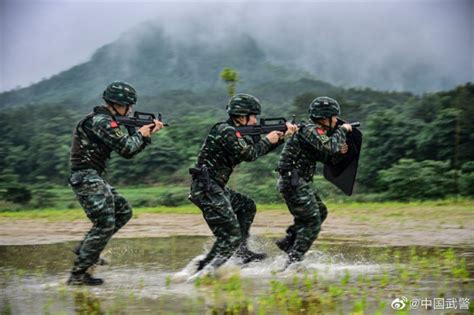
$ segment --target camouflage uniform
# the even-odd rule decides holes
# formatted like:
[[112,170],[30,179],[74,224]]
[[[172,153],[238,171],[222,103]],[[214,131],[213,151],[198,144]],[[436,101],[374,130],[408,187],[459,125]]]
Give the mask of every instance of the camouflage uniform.
[[346,140],[346,129],[341,127],[336,128],[331,135],[320,124],[306,124],[301,126],[297,134],[293,135],[285,144],[280,157],[278,168],[280,175],[278,183],[279,188],[294,219],[294,223],[287,229],[287,236],[276,244],[289,254],[290,262],[302,260],[304,255],[309,249],[319,233],[321,225],[327,217],[327,208],[312,187],[312,180],[316,167],[316,162],[329,163],[336,163],[341,157],[340,149]]
[[267,153],[278,146],[278,144],[271,144],[267,138],[263,138],[255,143],[251,138],[243,137],[236,131],[234,122],[230,119],[225,122],[218,123],[212,127],[202,147],[198,156],[196,167],[201,168],[205,165],[209,173],[209,188],[200,176],[193,176],[191,188],[190,200],[202,210],[203,216],[216,238],[214,245],[204,260],[200,262],[200,269],[212,261],[212,266],[217,267],[224,263],[236,250],[240,245],[246,246],[245,242],[249,235],[249,230],[256,212],[255,202],[247,196],[229,189],[226,185],[234,167],[244,161],[250,162]]
[[139,132],[128,135],[124,134],[106,107],[100,106],[94,108],[93,112],[79,122],[74,132],[70,158],[71,166],[71,173],[69,181],[71,187],[88,217],[92,221],[93,226],[82,242],[71,273],[82,274],[99,259],[100,254],[114,233],[127,223],[132,216],[132,210],[126,199],[122,196],[102,178],[106,163],[112,151],[116,152],[127,159],[142,151],[151,140],[142,136]]

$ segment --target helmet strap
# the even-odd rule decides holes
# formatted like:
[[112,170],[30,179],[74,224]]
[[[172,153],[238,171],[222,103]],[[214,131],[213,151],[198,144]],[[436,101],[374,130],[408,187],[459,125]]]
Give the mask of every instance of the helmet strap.
[[332,115],[329,119],[328,117],[329,126],[328,131],[328,135],[332,135],[334,133],[336,125],[334,126],[332,126]]
[[120,116],[124,116],[128,113],[130,105],[126,105],[126,108],[125,115],[123,115],[119,112],[115,106],[115,103],[110,103],[109,105],[111,106],[116,113],[117,114]]
[[331,118],[327,118],[323,119],[326,120],[330,123],[328,124],[326,124],[322,123],[323,118],[322,120],[321,118],[318,122],[323,128],[324,126],[324,129],[328,130],[329,134],[330,133],[332,132],[334,128],[331,125]]
[[323,128],[324,126],[324,129],[328,129],[329,131],[330,127],[330,124],[329,126],[322,122],[326,119],[319,119],[315,121],[317,122],[316,123],[320,124]]
[[246,119],[245,126],[247,126],[249,122],[250,118],[250,115],[246,115],[245,117]]
[[[236,116],[232,118],[236,124],[237,122],[238,124],[243,126],[247,126],[249,121],[249,115],[245,116]],[[246,121],[244,122],[243,123],[240,119],[241,117],[245,117]]]
[[113,103],[110,103],[110,105],[113,109],[117,115],[121,115],[120,114],[117,109]]

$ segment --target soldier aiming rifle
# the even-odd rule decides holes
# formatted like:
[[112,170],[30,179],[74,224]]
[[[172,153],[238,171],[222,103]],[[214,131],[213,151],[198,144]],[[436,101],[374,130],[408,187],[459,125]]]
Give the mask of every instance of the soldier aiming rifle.
[[234,191],[226,186],[234,167],[244,161],[251,162],[273,150],[283,142],[282,138],[284,134],[290,135],[297,131],[297,126],[285,122],[286,133],[279,131],[271,131],[264,137],[256,141],[250,137],[244,137],[238,129],[255,125],[257,121],[256,117],[261,113],[261,106],[259,100],[252,95],[244,94],[237,94],[231,98],[227,106],[229,117],[227,121],[215,124],[211,129],[200,150],[195,167],[191,168],[192,182],[189,199],[202,210],[204,219],[216,238],[215,242],[205,258],[198,262],[196,276],[211,272],[226,262],[234,253],[241,258],[244,264],[264,259],[266,254],[253,252],[248,247],[249,230],[256,213],[256,204],[250,197]]
[[353,130],[353,125],[341,122],[338,118],[340,114],[340,107],[337,101],[328,97],[317,97],[310,103],[308,111],[311,123],[300,125],[298,132],[287,141],[282,151],[278,165],[279,178],[278,183],[279,189],[283,196],[290,212],[294,218],[294,223],[287,228],[285,237],[277,241],[276,245],[289,256],[285,268],[294,263],[303,260],[304,256],[318,235],[322,224],[327,216],[327,208],[311,185],[316,168],[316,162],[320,162],[326,165],[336,165],[343,160],[350,149],[346,142],[347,137]]
[[118,121],[126,121],[130,119],[127,115],[131,112],[137,100],[136,90],[128,83],[114,80],[103,92],[104,105],[95,107],[92,112],[79,121],[74,131],[70,157],[71,171],[69,183],[79,202],[93,225],[79,245],[74,251],[77,255],[68,281],[68,285],[101,285],[104,280],[90,276],[88,269],[101,260],[100,254],[112,236],[132,218],[132,210],[126,199],[102,178],[107,162],[113,150],[123,157],[129,159],[140,152],[151,143],[151,135],[157,132],[163,127],[163,123],[158,119],[152,119],[135,131],[135,128],[129,130],[128,135],[123,132]]

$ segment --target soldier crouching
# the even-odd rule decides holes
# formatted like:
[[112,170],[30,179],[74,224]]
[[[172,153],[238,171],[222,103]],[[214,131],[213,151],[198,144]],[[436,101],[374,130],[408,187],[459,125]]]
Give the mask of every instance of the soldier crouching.
[[100,254],[103,250],[112,236],[129,221],[132,216],[132,210],[126,199],[104,180],[102,176],[106,167],[106,162],[110,157],[111,152],[114,151],[123,157],[129,159],[144,149],[151,141],[151,135],[161,129],[164,125],[158,120],[154,120],[154,124],[144,126],[129,134],[125,134],[115,120],[115,116],[125,116],[129,114],[136,103],[137,97],[136,91],[129,83],[115,81],[106,88],[103,95],[106,105],[98,106],[78,123],[74,132],[70,156],[71,172],[69,183],[79,202],[93,226],[75,250],[76,256],[68,284],[73,285],[99,285],[103,283],[102,279],[92,277],[87,271],[92,266],[100,261]]
[[346,141],[346,133],[351,132],[353,127],[348,123],[337,127],[337,116],[341,114],[338,102],[328,97],[318,97],[312,101],[308,110],[311,123],[300,126],[299,131],[286,142],[281,154],[278,166],[279,174],[279,189],[283,196],[290,212],[294,218],[293,224],[288,227],[286,237],[276,242],[277,246],[288,254],[288,259],[286,267],[294,262],[301,261],[318,235],[322,224],[327,217],[328,212],[326,207],[312,186],[312,181],[316,168],[316,162],[326,163],[330,162],[335,163],[342,158],[342,154],[346,154],[349,150]]
[[[237,94],[231,98],[227,106],[229,117],[227,121],[215,124],[211,129],[200,150],[195,167],[190,169],[193,178],[191,189],[190,200],[200,208],[207,224],[216,238],[215,242],[205,258],[198,263],[198,271],[205,269],[211,271],[225,263],[235,252],[245,263],[264,259],[266,255],[262,253],[256,253],[250,250],[247,243],[250,228],[256,213],[256,206],[254,201],[246,195],[234,191],[226,186],[233,169],[243,161],[250,162],[268,153],[282,143],[283,132],[273,131],[258,141],[242,136],[235,128],[239,126],[256,125],[256,116],[260,114],[261,108],[259,100],[252,95],[244,94]],[[297,130],[296,126],[288,123],[287,134],[292,134]]]

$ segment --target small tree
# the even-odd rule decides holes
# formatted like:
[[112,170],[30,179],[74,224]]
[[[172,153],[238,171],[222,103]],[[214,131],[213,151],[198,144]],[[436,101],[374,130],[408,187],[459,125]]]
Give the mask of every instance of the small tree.
[[226,67],[221,71],[220,76],[227,86],[227,91],[229,96],[231,97],[236,94],[235,93],[236,85],[238,81],[238,72],[235,70],[231,68]]

